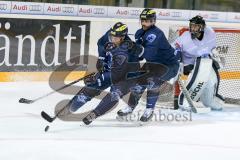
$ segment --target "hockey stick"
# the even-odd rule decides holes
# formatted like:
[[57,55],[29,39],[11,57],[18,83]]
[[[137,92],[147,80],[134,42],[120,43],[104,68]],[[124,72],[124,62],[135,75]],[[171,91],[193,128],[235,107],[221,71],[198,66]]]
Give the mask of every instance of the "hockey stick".
[[[50,123],[52,123],[60,114],[64,109],[65,111],[65,109],[71,102],[71,101],[66,104],[68,105],[65,105],[62,109],[58,111],[56,115],[53,117],[52,117],[44,111],[41,112],[41,114],[42,118],[49,122]],[[50,126],[48,125],[47,125],[44,130],[45,130],[46,133],[48,131]]]
[[24,98],[20,98],[19,100],[19,104],[20,103],[30,104],[35,102],[46,97],[47,97],[52,94],[56,92],[64,89],[82,80],[87,77],[91,76],[95,74],[95,72],[92,73],[86,76],[76,80],[64,86],[63,86],[56,90],[52,91],[49,93],[37,98],[32,100]]
[[42,118],[51,123],[59,116],[62,111],[64,111],[65,108],[70,104],[71,104],[72,100],[70,100],[67,104],[63,105],[63,107],[58,111],[54,117],[52,117],[44,111],[41,112],[41,114]]
[[186,99],[191,107],[191,111],[195,113],[206,113],[210,112],[210,108],[205,107],[200,105],[198,105],[195,103],[194,102],[191,98],[188,91],[185,86],[183,82],[180,78],[180,75],[178,78],[178,82],[180,87],[182,91],[182,92],[186,98]]
[[43,118],[50,123],[52,123],[58,116],[65,108],[67,106],[65,106],[53,117],[52,117],[44,111],[41,112],[41,114],[42,118]]

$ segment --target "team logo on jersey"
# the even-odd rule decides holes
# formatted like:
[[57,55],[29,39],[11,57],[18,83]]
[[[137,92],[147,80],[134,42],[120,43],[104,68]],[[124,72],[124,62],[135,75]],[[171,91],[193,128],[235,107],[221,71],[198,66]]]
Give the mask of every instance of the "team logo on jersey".
[[117,55],[116,57],[115,55],[112,66],[113,68],[117,66],[120,66],[125,62],[126,58],[125,56],[121,55]]
[[151,34],[147,36],[146,40],[150,42],[151,43],[156,39],[156,35],[155,34]]

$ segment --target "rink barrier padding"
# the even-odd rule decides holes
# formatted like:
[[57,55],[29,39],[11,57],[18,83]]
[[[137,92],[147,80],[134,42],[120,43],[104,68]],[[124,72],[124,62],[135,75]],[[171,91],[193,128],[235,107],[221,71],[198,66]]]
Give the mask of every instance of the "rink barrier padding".
[[[48,81],[50,76],[53,73],[51,72],[0,72],[0,82],[8,82],[27,81]],[[224,71],[226,72],[220,72],[220,76],[221,80],[239,80],[240,78],[240,72],[237,71],[233,72],[228,72]],[[68,76],[66,77],[65,81],[72,81],[80,78],[86,75],[86,71],[72,71],[74,72],[70,72]],[[58,76],[54,76],[56,77],[56,81],[61,81],[62,74],[66,74],[66,72],[56,72],[56,74],[59,74],[59,78]],[[182,79],[186,79],[185,75]]]
[[[48,81],[50,76],[53,73],[51,72],[0,72],[0,82],[9,82],[26,81]],[[72,81],[80,78],[86,75],[86,71],[72,71],[74,72],[70,72],[68,76],[66,77],[65,81]],[[61,81],[62,79],[62,75],[66,74],[66,72],[55,72],[56,81]]]
[[[219,72],[220,76],[220,79],[223,80],[240,80],[240,71],[231,71],[233,72],[229,71],[221,71],[223,72]],[[186,80],[187,78],[187,76],[183,76],[183,79]]]

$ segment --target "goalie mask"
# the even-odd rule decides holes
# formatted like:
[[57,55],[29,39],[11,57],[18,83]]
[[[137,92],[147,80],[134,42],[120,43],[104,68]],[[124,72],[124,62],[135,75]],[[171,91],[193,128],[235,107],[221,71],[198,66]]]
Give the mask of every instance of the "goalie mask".
[[200,16],[198,15],[189,20],[190,21],[189,25],[189,29],[191,34],[192,39],[199,38],[201,39],[201,35],[202,37],[204,33],[204,29],[206,25],[205,22],[205,20]]

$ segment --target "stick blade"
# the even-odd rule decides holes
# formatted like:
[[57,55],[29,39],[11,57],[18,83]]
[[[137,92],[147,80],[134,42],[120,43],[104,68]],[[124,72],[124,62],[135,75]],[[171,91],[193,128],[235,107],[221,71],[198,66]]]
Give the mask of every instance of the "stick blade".
[[23,98],[21,98],[19,99],[19,103],[21,103],[30,104],[34,102],[35,101]]
[[47,114],[46,112],[42,111],[41,114],[42,118],[43,118],[47,121],[51,123],[54,119]]

